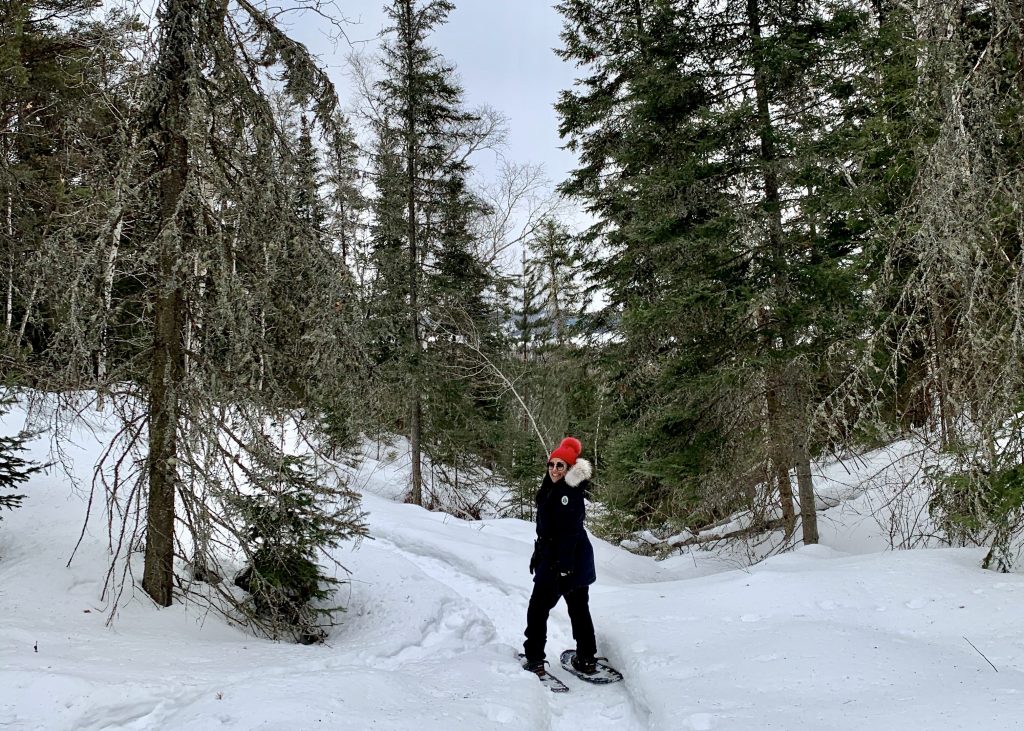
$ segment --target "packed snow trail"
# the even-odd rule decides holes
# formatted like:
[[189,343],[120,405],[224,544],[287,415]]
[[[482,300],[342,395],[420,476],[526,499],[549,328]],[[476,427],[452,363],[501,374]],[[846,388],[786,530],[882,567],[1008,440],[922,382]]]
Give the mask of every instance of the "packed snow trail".
[[[394,519],[390,514],[387,520],[374,522],[374,512],[390,512],[390,507],[380,498],[367,494],[363,502],[370,515],[371,532],[377,544],[398,554],[464,601],[449,604],[450,616],[439,622],[454,634],[464,633],[467,615],[487,618],[489,627],[479,633],[486,643],[507,654],[510,671],[532,683],[528,692],[548,704],[547,728],[553,731],[576,731],[581,728],[614,731],[646,731],[650,712],[629,691],[629,679],[613,686],[597,687],[559,671],[558,654],[564,649],[574,647],[570,625],[562,602],[553,610],[550,618],[547,652],[552,671],[570,687],[570,693],[553,694],[520,668],[515,656],[521,649],[527,606],[532,586],[532,578],[526,569],[532,544],[532,533],[527,533],[528,540],[509,538],[508,550],[518,552],[520,560],[495,560],[486,553],[475,553],[469,541],[444,545],[439,542],[436,524],[425,531],[416,531],[416,521]],[[489,532],[486,545],[491,552],[496,544],[495,534],[508,530],[511,521],[469,523],[445,515],[444,519],[455,534],[466,529],[466,538],[473,539],[470,533]],[[522,575],[513,580],[494,572],[509,565],[521,567]],[[599,648],[602,640],[599,616],[595,616]],[[529,532],[533,525],[523,523]],[[409,505],[399,509],[408,513]]]
[[[822,545],[802,548],[748,567],[744,553],[724,548],[653,561],[595,539],[599,579],[590,596],[601,651],[627,676],[618,686],[594,688],[567,676],[570,694],[551,694],[516,662],[531,584],[526,566],[535,526],[519,520],[463,521],[394,501],[409,476],[397,465],[368,464],[374,476],[361,484],[375,539],[341,546],[333,556],[350,571],[336,601],[346,607],[325,645],[306,647],[255,638],[191,599],[160,610],[130,580],[112,626],[100,590],[109,558],[104,521],[92,521],[70,568],[66,564],[80,534],[87,498],[56,469],[35,477],[18,490],[29,496],[19,510],[5,512],[0,533],[0,726],[5,731],[255,731],[522,731],[576,729],[731,731],[807,728],[855,731],[925,728],[946,731],[1018,731],[1024,711],[1024,576],[981,571],[985,548],[887,552],[884,528],[837,509],[822,526]],[[87,484],[108,433],[84,429],[69,450],[79,484]],[[552,613],[550,655],[572,645],[564,606]],[[839,465],[836,480],[823,479],[820,493],[860,482]],[[31,460],[48,460],[46,437],[34,441]],[[0,426],[8,434],[23,427],[23,417]],[[135,576],[141,576],[141,557],[133,554]],[[858,500],[885,495],[873,487]],[[94,519],[107,507],[96,503]]]

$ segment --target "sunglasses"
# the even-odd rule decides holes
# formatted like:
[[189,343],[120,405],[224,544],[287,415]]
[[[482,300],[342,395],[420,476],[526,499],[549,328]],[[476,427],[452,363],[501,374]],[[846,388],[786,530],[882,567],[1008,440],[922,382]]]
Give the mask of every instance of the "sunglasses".
[[563,463],[559,462],[547,462],[547,468],[550,469],[554,468],[557,469],[562,470],[566,469],[567,465]]

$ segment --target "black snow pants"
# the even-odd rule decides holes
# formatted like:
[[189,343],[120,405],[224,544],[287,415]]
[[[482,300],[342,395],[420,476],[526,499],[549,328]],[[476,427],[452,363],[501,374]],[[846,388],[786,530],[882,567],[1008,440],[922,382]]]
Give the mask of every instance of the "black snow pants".
[[[551,610],[563,595],[557,584],[539,580],[534,585],[528,608],[524,647],[524,653],[528,662],[541,661],[545,659],[545,647],[547,635],[547,621]],[[582,659],[592,659],[596,653],[596,643],[595,632],[589,608],[589,586],[584,586],[564,593],[578,656]]]

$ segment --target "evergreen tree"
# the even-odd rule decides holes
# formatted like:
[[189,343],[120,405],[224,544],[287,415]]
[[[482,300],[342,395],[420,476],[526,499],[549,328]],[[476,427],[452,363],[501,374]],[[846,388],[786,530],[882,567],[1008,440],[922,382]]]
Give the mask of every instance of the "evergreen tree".
[[[242,545],[249,564],[234,578],[234,583],[250,595],[252,617],[275,639],[289,633],[304,644],[321,641],[327,636],[317,621],[335,608],[324,605],[340,582],[333,574],[326,573],[320,563],[321,552],[338,546],[341,541],[366,535],[365,525],[352,522],[352,513],[359,499],[352,493],[341,493],[345,500],[339,501],[339,490],[326,486],[326,476],[319,474],[309,457],[281,456],[271,448],[265,452],[273,461],[262,465],[258,459],[253,466],[255,491],[231,496],[229,508],[239,522],[244,539]],[[255,444],[262,440],[259,435],[252,435]]]
[[588,434],[576,420],[582,408],[573,391],[587,379],[584,360],[578,358],[581,348],[575,340],[582,334],[580,324],[586,307],[582,258],[564,225],[550,217],[541,222],[534,236],[528,240],[524,260],[525,284],[523,292],[524,312],[533,312],[528,321],[520,314],[523,327],[520,349],[524,354],[526,369],[523,380],[524,398],[541,426],[547,445],[556,443],[566,434]]
[[340,116],[336,123],[337,133],[330,138],[331,145],[326,152],[325,171],[325,183],[329,190],[327,197],[327,229],[344,264],[351,271],[362,268],[365,264],[359,265],[359,260],[366,257],[365,247],[366,217],[369,204],[363,189],[359,158],[359,151],[354,132],[348,119]]
[[609,287],[607,306],[592,318],[592,327],[613,330],[618,336],[604,350],[603,359],[612,393],[617,394],[614,433],[604,483],[608,504],[648,520],[688,510],[678,495],[689,493],[689,510],[698,506],[698,487],[717,459],[710,446],[723,444],[710,411],[702,422],[698,410],[716,402],[720,390],[693,377],[725,359],[729,346],[724,325],[730,309],[739,309],[725,283],[743,272],[728,250],[727,228],[710,225],[715,211],[733,209],[722,175],[724,165],[709,154],[736,135],[731,125],[709,123],[700,114],[713,92],[705,67],[688,67],[682,60],[695,56],[699,46],[691,21],[667,3],[573,2],[558,6],[566,19],[564,58],[592,67],[579,92],[563,92],[559,105],[563,133],[580,156],[581,166],[563,186],[565,192],[583,199],[597,221],[587,234],[608,253],[590,267],[594,280]]
[[[538,315],[530,324],[531,332],[541,343],[563,347],[567,342],[570,329],[575,325],[585,308],[582,287],[581,259],[573,249],[571,237],[563,225],[553,219],[548,218],[541,222],[536,233],[527,243],[528,260],[524,260],[524,280],[528,282],[528,288],[534,291],[539,309]],[[528,303],[526,308],[531,310],[535,303]]]
[[102,17],[94,13],[98,5],[91,0],[19,0],[0,7],[0,266],[3,306],[2,353],[13,362],[41,352],[51,343],[63,308],[47,296],[75,266],[69,253],[93,236],[110,204],[110,165],[119,148],[116,121],[126,105],[125,79],[131,76],[131,66],[121,51],[135,40],[138,24],[116,10]]
[[820,358],[840,336],[833,312],[851,307],[856,282],[847,272],[852,244],[816,217],[825,207],[815,201],[820,191],[807,182],[837,175],[846,161],[824,156],[817,136],[841,119],[846,107],[828,70],[846,68],[832,61],[859,18],[812,4],[733,2],[713,7],[691,3],[610,1],[560,3],[566,22],[564,57],[589,69],[579,91],[564,92],[558,105],[564,134],[582,162],[562,190],[585,200],[598,221],[588,234],[606,252],[591,267],[595,281],[608,286],[609,303],[594,323],[617,334],[603,357],[617,405],[607,484],[611,503],[647,520],[679,517],[697,525],[745,503],[754,507],[747,487],[770,478],[777,491],[788,531],[794,527],[789,471],[796,467],[800,488],[805,542],[816,541],[810,470],[810,406],[817,398]]
[[478,378],[479,362],[463,345],[467,335],[476,337],[476,345],[480,353],[494,355],[504,347],[493,285],[495,276],[479,259],[475,251],[471,223],[482,211],[482,203],[465,189],[465,181],[460,177],[453,177],[445,194],[447,202],[438,212],[436,223],[439,245],[430,275],[424,282],[424,312],[429,343],[423,355],[428,372],[443,375],[426,383],[424,392],[430,406],[424,412],[424,442],[434,462],[458,469],[468,470],[481,462],[493,467],[496,459],[496,423],[501,417],[501,405],[488,381]]
[[313,142],[310,122],[303,114],[300,118],[300,131],[295,153],[293,191],[295,212],[298,225],[296,235],[308,237],[310,246],[317,248],[322,247],[326,214],[324,203],[321,194],[322,174],[319,156]]
[[525,246],[522,253],[519,285],[515,307],[511,308],[514,313],[517,343],[516,348],[519,358],[524,364],[528,362],[531,356],[532,347],[543,335],[545,331],[544,313],[543,272],[531,258]]
[[[397,417],[409,438],[412,469],[410,501],[423,505],[422,452],[429,444],[423,430],[431,417],[424,414],[427,390],[440,379],[429,350],[436,339],[430,328],[453,320],[450,312],[437,312],[436,307],[470,314],[469,303],[482,289],[472,281],[483,273],[471,262],[473,249],[466,242],[468,216],[474,206],[464,184],[470,167],[465,157],[483,138],[474,125],[477,118],[462,109],[462,91],[454,79],[454,71],[427,43],[428,36],[445,21],[454,4],[445,0],[396,0],[385,9],[392,24],[382,57],[383,79],[377,84],[376,177],[377,198],[374,207],[373,259],[376,265],[375,301],[377,341],[396,393],[387,401],[405,406]],[[458,274],[466,279],[465,301],[455,302],[451,298],[458,288],[442,282]],[[436,288],[428,280],[440,276]],[[459,209],[470,203],[470,211]],[[390,318],[400,313],[398,322]]]
[[[20,506],[26,495],[9,492],[43,469],[42,465],[35,464],[21,457],[18,453],[26,450],[25,444],[31,436],[24,431],[12,436],[0,436],[0,490],[5,491],[0,494],[0,520],[2,520],[2,509],[7,508],[12,510]],[[7,414],[14,402],[13,398],[5,397],[0,399],[0,418]]]
[[401,156],[397,148],[397,138],[390,125],[378,120],[374,127],[376,136],[371,155],[371,173],[375,190],[371,203],[369,275],[363,298],[366,316],[371,360],[374,364],[374,410],[377,422],[387,429],[404,432],[407,398],[404,363],[406,354],[408,316],[406,297],[409,281],[409,262],[405,245],[407,199],[402,179],[403,172]]
[[[48,357],[65,383],[71,374],[99,376],[96,387],[119,386],[113,404],[126,425],[104,454],[135,468],[117,471],[107,487],[109,503],[120,506],[127,542],[113,546],[113,561],[125,560],[135,522],[145,527],[144,589],[161,606],[173,600],[177,556],[188,556],[196,576],[224,565],[223,545],[246,541],[248,529],[228,517],[226,505],[236,496],[294,480],[297,490],[309,482],[301,470],[262,471],[251,466],[287,462],[287,435],[294,420],[310,416],[300,433],[346,417],[353,410],[343,401],[359,388],[345,380],[359,359],[350,281],[323,230],[323,209],[318,190],[319,165],[309,124],[292,141],[266,87],[268,69],[278,74],[290,103],[311,113],[328,136],[336,133],[337,101],[333,88],[302,46],[285,37],[269,16],[249,4],[214,4],[190,0],[167,0],[160,7],[155,59],[146,70],[142,98],[127,110],[118,163],[110,171],[112,198],[92,236],[82,241],[75,263],[42,298],[61,310]],[[346,501],[344,511],[352,531],[362,525],[358,512]],[[88,373],[88,354],[102,354],[103,368]],[[258,442],[241,438],[244,429],[267,436]],[[132,513],[141,495],[148,496],[138,517]]]

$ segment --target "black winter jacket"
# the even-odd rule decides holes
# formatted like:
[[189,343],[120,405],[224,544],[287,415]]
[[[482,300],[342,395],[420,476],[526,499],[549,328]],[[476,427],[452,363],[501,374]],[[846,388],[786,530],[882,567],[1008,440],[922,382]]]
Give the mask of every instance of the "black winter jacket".
[[593,469],[586,459],[578,459],[561,481],[553,482],[547,474],[536,496],[537,561],[534,581],[557,583],[562,593],[589,585],[597,581],[593,549],[584,526],[585,506],[584,499],[589,493],[589,480]]

